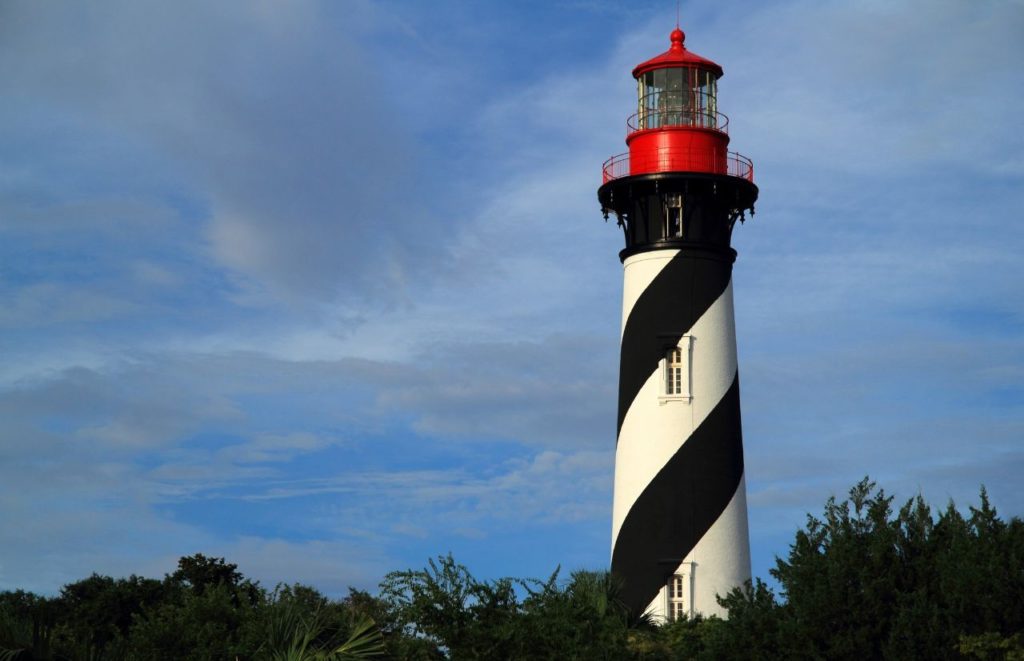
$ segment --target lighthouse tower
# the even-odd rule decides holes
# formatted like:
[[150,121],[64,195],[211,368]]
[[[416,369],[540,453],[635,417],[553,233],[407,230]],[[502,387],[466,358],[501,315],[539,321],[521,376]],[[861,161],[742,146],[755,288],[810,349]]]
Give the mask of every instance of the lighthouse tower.
[[627,120],[627,152],[605,161],[598,196],[606,219],[613,214],[624,234],[625,249],[620,252],[624,281],[611,569],[623,582],[623,597],[633,612],[648,612],[660,619],[723,613],[715,598],[751,579],[731,272],[736,255],[730,244],[735,222],[752,213],[758,192],[750,159],[729,151],[728,118],[717,110],[717,82],[724,72],[720,66],[685,49],[685,34],[678,28],[671,33],[669,50],[632,70],[638,85],[638,111]]

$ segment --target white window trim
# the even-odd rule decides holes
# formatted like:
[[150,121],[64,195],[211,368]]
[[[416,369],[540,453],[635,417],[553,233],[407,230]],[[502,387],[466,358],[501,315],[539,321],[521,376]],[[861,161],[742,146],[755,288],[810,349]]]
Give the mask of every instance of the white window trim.
[[[673,604],[682,604],[682,613],[691,618],[695,616],[694,599],[695,586],[694,575],[694,562],[688,561],[682,563],[681,567],[670,577],[665,589],[666,600],[665,605],[666,620],[670,622],[678,619]],[[673,598],[673,584],[678,578],[682,584],[682,596],[678,598]]]
[[[671,401],[691,401],[693,396],[692,389],[692,357],[693,335],[684,335],[673,345],[666,335],[661,359],[659,363],[660,382],[659,391],[659,400],[663,403]],[[681,392],[668,394],[669,368],[668,353],[675,348],[681,349],[681,367],[682,373]]]

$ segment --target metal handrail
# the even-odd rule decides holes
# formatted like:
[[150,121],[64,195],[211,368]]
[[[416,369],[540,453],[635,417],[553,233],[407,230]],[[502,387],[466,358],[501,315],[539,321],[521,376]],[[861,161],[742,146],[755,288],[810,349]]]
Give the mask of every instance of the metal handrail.
[[727,152],[727,174],[745,179],[753,183],[754,167],[751,159],[743,155],[736,152]]
[[[724,174],[753,182],[754,168],[751,159],[736,152],[727,152]],[[630,154],[627,152],[610,157],[602,166],[603,184],[630,174]],[[684,154],[691,154],[694,150],[682,148],[668,148],[659,150],[659,155],[668,158]],[[714,169],[698,171],[708,171],[714,173]]]
[[647,109],[632,115],[627,119],[627,135],[643,130],[667,128],[702,128],[716,130],[727,134],[729,119],[725,114],[716,111],[696,109],[680,106],[674,106],[665,108]]
[[603,183],[629,175],[629,152],[625,152],[611,157],[602,166]]

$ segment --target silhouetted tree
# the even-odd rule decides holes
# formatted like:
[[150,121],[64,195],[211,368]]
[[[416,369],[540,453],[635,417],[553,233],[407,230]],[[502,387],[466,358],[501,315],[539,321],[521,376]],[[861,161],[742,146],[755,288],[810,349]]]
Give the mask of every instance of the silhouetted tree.
[[827,500],[822,517],[808,516],[806,527],[798,532],[786,559],[778,559],[771,573],[779,582],[782,598],[778,599],[762,584],[737,590],[720,600],[730,616],[720,627],[723,635],[708,637],[702,652],[712,658],[957,659],[979,654],[993,639],[1010,648],[1024,627],[1024,525],[1018,517],[1002,522],[982,488],[979,508],[970,508],[970,517],[963,517],[951,502],[936,518],[921,496],[908,500],[897,512],[892,509],[892,498],[866,478],[852,488],[846,501]]
[[606,572],[578,571],[561,580],[557,570],[547,579],[478,580],[449,554],[430,561],[424,569],[388,573],[377,596],[353,589],[344,600],[332,600],[309,586],[283,585],[269,593],[223,559],[197,554],[179,559],[178,568],[161,581],[133,576],[122,580],[96,574],[64,586],[58,597],[42,597],[22,591],[0,592],[0,659],[86,659],[90,661],[235,660],[241,661],[386,658],[406,661],[576,659],[671,661],[687,659],[1024,659],[1024,523],[1018,518],[1001,520],[982,489],[979,504],[964,515],[951,503],[936,515],[919,495],[895,510],[892,498],[867,478],[853,487],[846,500],[828,499],[821,515],[809,517],[771,573],[778,582],[778,595],[759,579],[720,598],[728,619],[694,617],[657,626],[630,613],[619,599],[619,584]]

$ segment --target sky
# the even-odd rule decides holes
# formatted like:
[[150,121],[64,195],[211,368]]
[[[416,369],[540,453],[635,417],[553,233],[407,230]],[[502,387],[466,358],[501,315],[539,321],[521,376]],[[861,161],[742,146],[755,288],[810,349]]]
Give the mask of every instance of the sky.
[[[149,2],[53,3],[0,0],[0,586],[49,593],[90,574],[161,576],[192,552],[223,557],[263,584],[302,582],[339,597],[351,586],[372,591],[388,571],[424,567],[428,558],[450,552],[478,577],[546,577],[555,569],[606,568],[609,560],[621,289],[621,233],[602,219],[596,195],[603,160],[624,150],[625,121],[636,102],[631,67],[667,49],[677,7],[672,2],[536,1]],[[679,8],[688,48],[723,65],[718,105],[730,118],[731,147],[753,159],[760,192],[756,216],[734,232],[734,282],[754,576],[766,577],[808,516],[868,474],[901,502],[920,493],[935,506],[976,504],[981,484],[1003,517],[1024,515],[1024,228],[1019,220],[1024,201],[1024,4],[1020,0],[691,2]]]

